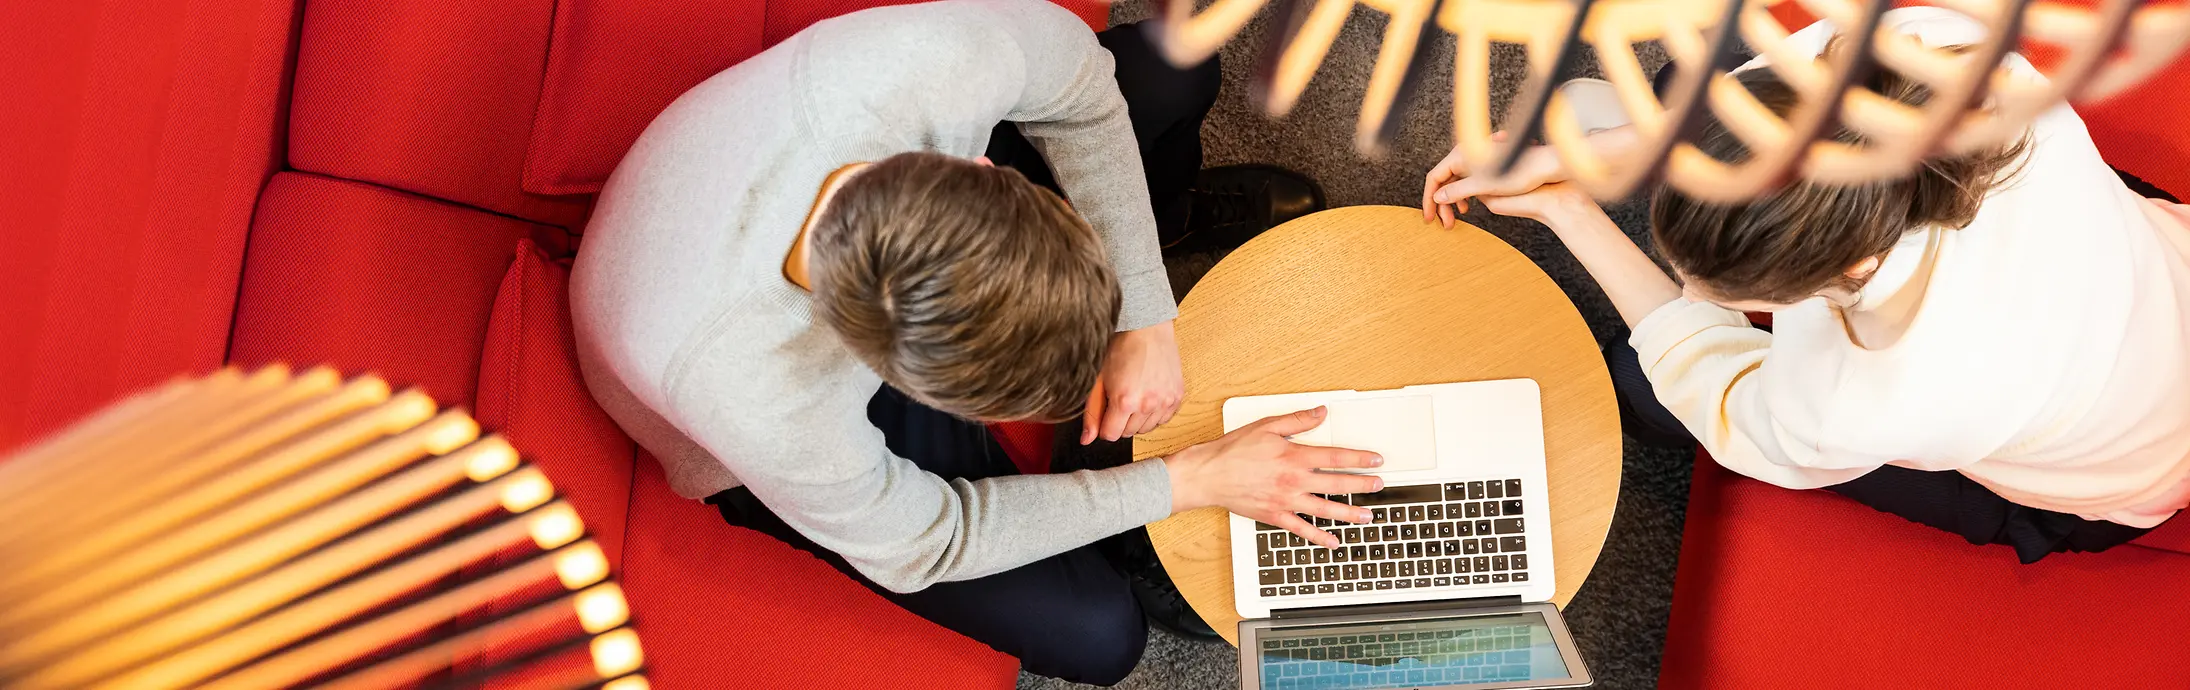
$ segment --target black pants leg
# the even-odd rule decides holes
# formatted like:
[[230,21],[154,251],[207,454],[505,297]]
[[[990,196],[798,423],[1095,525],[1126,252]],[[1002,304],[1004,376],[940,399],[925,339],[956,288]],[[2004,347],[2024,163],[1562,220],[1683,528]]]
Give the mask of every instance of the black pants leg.
[[2034,563],[2050,553],[2100,551],[2128,542],[2151,530],[2104,521],[2086,520],[2075,515],[2034,508],[2013,503],[1956,471],[1924,471],[1886,465],[1851,481],[1825,488],[1881,511],[1958,535],[1973,545],[2004,544],[2014,548],[2022,564]]
[[1606,349],[1605,356],[1615,392],[1623,432],[1638,441],[1655,446],[1693,446],[1696,442],[1683,424],[1659,402],[1652,386],[1640,366],[1638,353],[1623,340],[1614,343]]
[[[1961,536],[1973,545],[2004,544],[2013,547],[2022,563],[2031,563],[2056,551],[2097,552],[2129,541],[2151,530],[2102,521],[2088,521],[2074,515],[2033,508],[2013,503],[1958,472],[1917,470],[1887,465],[1846,483],[1824,488],[1876,509]],[[1624,432],[1638,440],[1656,445],[1693,444],[1693,438],[1658,400],[1639,363],[1637,353],[1623,342],[1608,348],[1606,354],[1618,400]]]
[[[1085,546],[1008,571],[974,580],[940,583],[915,593],[895,594],[872,583],[838,556],[814,544],[767,509],[742,486],[709,497],[729,523],[762,532],[810,553],[905,609],[1019,659],[1027,672],[1105,686],[1120,681],[1137,665],[1146,642],[1146,624],[1124,576],[1092,546]],[[946,479],[977,479],[1018,473],[1016,468],[985,428],[924,406],[885,385],[869,403],[869,420],[882,430],[891,451]]]
[[[1148,42],[1139,24],[1117,26],[1097,34],[1098,42],[1113,54],[1116,80],[1126,104],[1139,149],[1150,196],[1162,235],[1173,238],[1183,231],[1189,206],[1188,193],[1202,164],[1201,126],[1217,96],[1222,74],[1217,58],[1185,70],[1173,68]],[[998,124],[985,154],[997,165],[1012,167],[1036,183],[1063,194],[1050,168],[1011,122]]]

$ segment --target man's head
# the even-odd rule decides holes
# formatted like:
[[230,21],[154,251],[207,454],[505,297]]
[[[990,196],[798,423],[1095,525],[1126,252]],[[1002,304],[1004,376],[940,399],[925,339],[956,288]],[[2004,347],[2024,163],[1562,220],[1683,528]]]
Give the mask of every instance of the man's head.
[[[1800,181],[1746,203],[1722,206],[1694,200],[1668,185],[1661,186],[1650,211],[1656,247],[1686,280],[1690,295],[1748,311],[1769,311],[1820,295],[1845,301],[1858,292],[1886,255],[1909,232],[1928,227],[1960,228],[1972,221],[1986,194],[2009,175],[2004,173],[2021,155],[2023,143],[1967,155],[1928,159],[1913,172],[1899,178],[1857,185],[1829,185]],[[1746,70],[1734,76],[1767,108],[1784,118],[1798,104],[1798,94],[1769,68]],[[1715,118],[1708,120],[1695,144],[1708,155],[1731,164],[1746,160],[1750,151]],[[1888,98],[1919,106],[1931,97],[1927,87],[1883,68],[1865,85]],[[1834,132],[1835,141],[1859,145],[1865,138],[1842,127]]]
[[936,409],[979,421],[1035,420],[1060,421],[1080,415],[1094,383],[1121,307],[1120,289],[1097,234],[1062,199],[1012,170],[933,153],[899,153],[860,171],[838,188],[810,232],[808,268],[817,318],[837,332],[850,349],[892,386]]

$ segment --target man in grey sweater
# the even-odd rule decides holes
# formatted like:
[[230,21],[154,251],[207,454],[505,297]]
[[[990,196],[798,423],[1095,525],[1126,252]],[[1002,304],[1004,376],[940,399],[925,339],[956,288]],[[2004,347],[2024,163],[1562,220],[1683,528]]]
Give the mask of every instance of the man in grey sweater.
[[[1071,14],[1040,0],[956,0],[870,10],[825,21],[693,88],[659,116],[627,155],[601,194],[574,271],[571,297],[586,384],[614,418],[662,464],[675,491],[719,505],[726,519],[804,548],[916,613],[1015,656],[1032,672],[1090,682],[1116,682],[1137,663],[1146,630],[1127,575],[1088,545],[1183,510],[1215,505],[1336,545],[1300,516],[1366,521],[1357,509],[1310,496],[1374,490],[1379,480],[1319,470],[1374,465],[1372,454],[1293,445],[1283,438],[1320,423],[1319,411],[1274,418],[1170,457],[1099,470],[1021,477],[979,421],[1085,419],[1082,441],[1127,437],[1168,421],[1185,389],[1170,322],[1176,312],[1159,254],[1154,177],[1179,180],[1165,197],[1183,196],[1199,162],[1199,122],[1214,97],[1215,65],[1186,72],[1164,67],[1130,27],[1094,36]],[[1130,63],[1145,79],[1138,102],[1124,97],[1113,67]],[[1052,178],[1071,203],[1028,179]],[[986,151],[1025,171],[990,166]],[[1192,136],[1190,161],[1176,151]]]

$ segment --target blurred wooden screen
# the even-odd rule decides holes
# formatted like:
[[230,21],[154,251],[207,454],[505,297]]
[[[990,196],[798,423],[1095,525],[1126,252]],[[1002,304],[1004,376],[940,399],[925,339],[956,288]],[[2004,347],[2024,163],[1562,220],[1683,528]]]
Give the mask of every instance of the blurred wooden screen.
[[231,369],[158,387],[112,405],[0,464],[0,688],[390,688],[447,687],[644,689],[643,654],[606,556],[544,474],[460,409],[443,410],[419,390],[396,391],[373,375],[346,380],[325,367],[298,373],[278,364],[249,372]]

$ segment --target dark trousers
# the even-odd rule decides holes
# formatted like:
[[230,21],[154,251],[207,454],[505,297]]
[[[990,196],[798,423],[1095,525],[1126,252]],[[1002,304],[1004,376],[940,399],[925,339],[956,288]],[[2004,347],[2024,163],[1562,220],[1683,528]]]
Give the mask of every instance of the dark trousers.
[[[1029,673],[1106,686],[1122,680],[1139,662],[1146,640],[1146,621],[1123,573],[1091,544],[1008,571],[973,580],[939,583],[916,593],[896,594],[873,584],[842,559],[798,534],[742,486],[707,498],[729,523],[762,532],[810,553],[903,608],[1018,659]],[[1200,123],[1215,100],[1220,73],[1214,60],[1191,70],[1174,70],[1156,54],[1135,25],[1127,25],[1097,34],[1100,43],[1114,54],[1118,85],[1127,103],[1159,222],[1184,223],[1184,200],[1201,162]],[[890,451],[943,478],[973,480],[1019,473],[985,427],[927,407],[886,386],[869,401],[868,418],[883,433]],[[1009,122],[997,126],[986,154],[997,165],[1015,168],[1031,180],[1057,190],[1055,176],[1030,143]],[[1164,219],[1167,208],[1176,206],[1176,218]]]
[[[2024,506],[2010,501],[1958,472],[1917,470],[1889,465],[1826,489],[1883,512],[1959,535],[1973,545],[2006,544],[2014,549],[2020,561],[2027,564],[2055,552],[2098,552],[2132,540],[2151,530],[2104,521],[2085,520],[2079,516]],[[1640,365],[1636,351],[1622,341],[1607,349],[1606,355],[1619,405],[1624,433],[1646,444],[1691,446],[1695,442],[1683,425],[1659,402]]]

